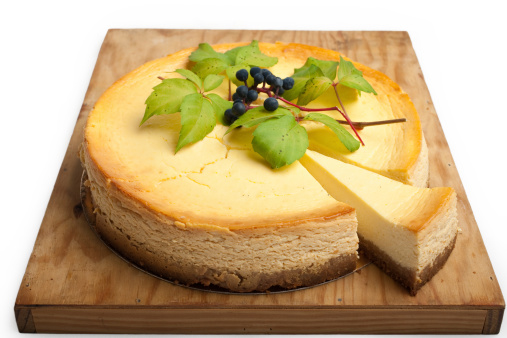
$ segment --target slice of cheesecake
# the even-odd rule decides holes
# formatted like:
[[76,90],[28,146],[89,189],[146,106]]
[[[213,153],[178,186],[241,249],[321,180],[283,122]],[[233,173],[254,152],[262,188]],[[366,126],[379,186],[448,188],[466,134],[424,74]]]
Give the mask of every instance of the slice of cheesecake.
[[309,150],[300,161],[329,194],[337,200],[353,206],[356,210],[358,221],[358,232],[361,250],[378,266],[408,289],[413,295],[440,270],[454,248],[457,232],[456,194],[453,189],[448,187],[431,188],[419,188],[403,184],[372,172],[325,156]]

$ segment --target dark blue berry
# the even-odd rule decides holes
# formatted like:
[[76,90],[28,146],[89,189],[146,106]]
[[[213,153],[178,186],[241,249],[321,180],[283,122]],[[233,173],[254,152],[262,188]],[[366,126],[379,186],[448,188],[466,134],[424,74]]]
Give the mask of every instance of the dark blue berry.
[[261,73],[261,68],[257,67],[252,67],[250,70],[250,74],[253,78],[256,74]]
[[238,117],[242,115],[246,112],[246,108],[244,104],[241,102],[235,102],[233,105],[232,109],[232,113],[236,116]]
[[261,72],[265,79],[268,75],[272,74],[268,69],[262,69]]
[[264,108],[268,111],[275,111],[278,107],[278,102],[275,98],[271,97],[269,98],[267,98],[264,102]]
[[283,88],[284,87],[277,87],[276,91],[275,89],[275,94],[276,92],[278,96],[282,96],[285,91]]
[[263,82],[264,82],[264,76],[260,73],[258,73],[254,75],[254,82],[255,84],[259,84]]
[[281,78],[277,77],[276,78],[273,84],[272,85],[276,87],[282,87],[283,85],[283,80]]
[[238,81],[246,81],[248,78],[248,71],[245,69],[241,69],[236,72],[236,77]]
[[283,89],[288,90],[292,89],[294,85],[294,79],[290,77],[288,77],[283,80]]
[[224,114],[224,121],[226,124],[227,125],[231,125],[238,117],[233,114],[232,109],[227,109]]
[[234,101],[241,100],[241,99],[237,93],[234,93],[232,96],[232,100]]
[[248,102],[252,102],[258,99],[258,94],[256,90],[249,90],[247,96],[247,98],[246,98]]
[[273,75],[271,74],[267,74],[269,75],[265,76],[265,80],[268,85],[273,85],[273,84],[276,79],[277,78]]
[[248,87],[244,85],[237,87],[236,92],[237,95],[241,98],[245,98],[247,95],[248,91]]

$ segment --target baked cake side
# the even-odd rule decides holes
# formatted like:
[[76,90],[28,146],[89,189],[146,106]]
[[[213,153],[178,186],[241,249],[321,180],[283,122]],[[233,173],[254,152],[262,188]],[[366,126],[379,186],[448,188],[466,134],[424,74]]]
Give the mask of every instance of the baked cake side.
[[85,185],[89,188],[95,216],[95,230],[107,244],[133,263],[159,276],[188,285],[199,283],[203,285],[213,284],[237,292],[264,291],[276,286],[288,289],[318,284],[345,275],[355,269],[358,255],[357,221],[354,209],[341,207],[321,211],[319,217],[312,217],[294,222],[281,221],[276,224],[264,224],[244,229],[230,229],[211,224],[195,226],[188,226],[165,215],[153,212],[145,205],[127,195],[112,182],[104,177],[90,161],[83,147],[81,157],[88,176]]

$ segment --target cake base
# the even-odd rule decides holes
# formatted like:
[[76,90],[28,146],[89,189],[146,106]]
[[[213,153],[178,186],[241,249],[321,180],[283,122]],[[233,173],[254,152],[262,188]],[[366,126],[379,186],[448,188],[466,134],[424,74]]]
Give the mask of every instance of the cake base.
[[444,265],[454,248],[457,236],[453,239],[445,249],[437,256],[432,265],[425,267],[418,277],[415,270],[411,270],[401,266],[397,263],[389,256],[375,245],[358,234],[359,240],[359,252],[370,260],[392,278],[397,281],[408,290],[412,296],[416,295],[418,290],[434,276]]
[[[257,294],[295,291],[328,283],[347,276],[361,269],[370,264],[369,260],[363,258],[358,260],[355,255],[345,255],[331,259],[323,264],[317,273],[303,269],[297,269],[270,274],[260,273],[256,276],[255,290],[231,290],[227,281],[239,278],[235,275],[228,275],[216,270],[199,268],[189,269],[184,269],[179,265],[172,265],[162,264],[155,253],[140,248],[126,251],[120,249],[131,246],[130,240],[125,236],[110,230],[112,228],[104,226],[106,221],[105,217],[99,213],[94,212],[95,208],[90,188],[86,183],[87,179],[87,172],[83,171],[80,190],[81,202],[86,220],[97,237],[115,254],[131,265],[142,271],[155,277],[177,285],[199,290],[223,293]],[[146,258],[151,256],[151,260]]]

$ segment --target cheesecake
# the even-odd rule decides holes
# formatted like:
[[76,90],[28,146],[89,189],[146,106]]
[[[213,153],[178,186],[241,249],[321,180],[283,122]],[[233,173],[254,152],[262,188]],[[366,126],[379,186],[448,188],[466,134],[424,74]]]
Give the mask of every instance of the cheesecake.
[[388,274],[408,289],[413,295],[442,268],[454,247],[458,233],[456,203],[456,194],[451,187],[421,188],[403,184],[372,172],[325,156],[308,150],[300,161],[305,167],[331,196],[355,208],[358,222],[358,233],[361,251]]
[[[313,285],[342,276],[354,270],[358,256],[359,241],[367,253],[378,251],[379,262],[401,267],[397,279],[412,291],[413,279],[420,284],[435,271],[425,272],[435,259],[429,252],[452,249],[452,245],[440,239],[439,226],[422,226],[416,231],[407,224],[390,227],[392,220],[381,209],[364,216],[363,206],[374,210],[370,203],[382,194],[373,188],[369,199],[367,180],[358,200],[363,204],[356,204],[333,192],[339,181],[328,177],[325,184],[308,165],[312,161],[330,160],[364,172],[371,177],[412,189],[428,186],[428,154],[418,115],[408,96],[386,75],[354,62],[379,95],[363,93],[338,85],[338,89],[351,120],[365,122],[404,117],[407,122],[366,128],[358,132],[367,145],[352,153],[343,147],[328,129],[311,121],[301,123],[308,133],[310,154],[287,166],[274,170],[251,146],[253,128],[238,128],[227,134],[228,127],[219,123],[203,140],[187,146],[175,153],[181,125],[179,114],[153,116],[140,127],[146,106],[145,101],[160,79],[182,77],[174,70],[192,67],[189,57],[194,47],[145,64],[120,79],[107,90],[96,103],[87,120],[80,155],[86,175],[95,215],[95,230],[113,249],[130,261],[152,273],[183,284],[215,285],[236,292],[266,291],[274,287],[291,288]],[[279,60],[270,70],[279,76],[288,77],[310,57],[322,60],[340,60],[341,53],[298,44],[260,44],[262,52]],[[394,242],[385,244],[376,237],[399,227],[414,246],[424,239],[429,246],[424,254],[414,253],[404,261],[392,254]],[[439,220],[445,208],[452,219],[452,195],[441,209],[423,205],[406,207],[407,217],[418,211]],[[331,89],[307,107],[329,106],[334,94]],[[229,85],[225,82],[212,91],[223,98],[228,97]],[[242,44],[213,45],[215,51],[224,52]],[[384,221],[375,231],[375,224],[368,221],[370,216]],[[314,160],[314,151],[326,155]]]

